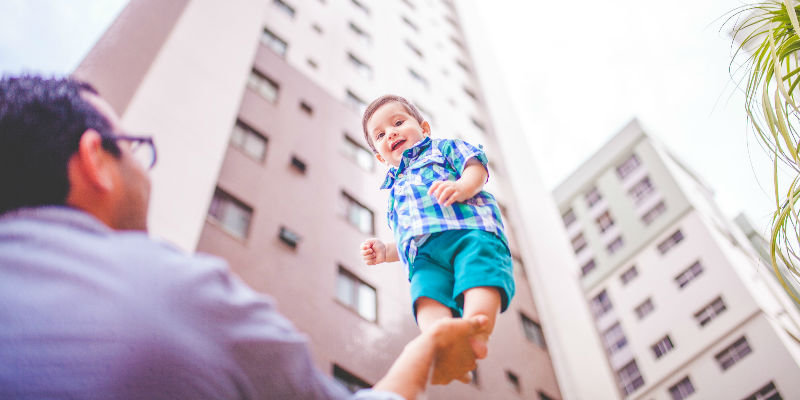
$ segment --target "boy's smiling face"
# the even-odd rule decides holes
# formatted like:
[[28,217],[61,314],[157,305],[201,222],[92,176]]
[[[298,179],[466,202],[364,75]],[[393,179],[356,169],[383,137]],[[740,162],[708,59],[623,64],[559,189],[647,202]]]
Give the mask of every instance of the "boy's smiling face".
[[381,162],[398,168],[404,150],[413,146],[430,134],[430,126],[426,121],[418,122],[406,109],[401,103],[392,101],[382,106],[375,111],[367,123],[367,131],[377,151],[376,158]]

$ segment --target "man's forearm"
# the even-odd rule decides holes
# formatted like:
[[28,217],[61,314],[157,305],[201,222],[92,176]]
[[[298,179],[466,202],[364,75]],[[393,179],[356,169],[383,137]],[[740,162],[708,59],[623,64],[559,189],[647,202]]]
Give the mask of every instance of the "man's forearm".
[[429,376],[435,353],[435,344],[430,336],[422,335],[416,338],[406,345],[402,353],[394,363],[388,372],[373,388],[375,390],[387,391],[396,393],[407,399],[414,399],[425,389]]

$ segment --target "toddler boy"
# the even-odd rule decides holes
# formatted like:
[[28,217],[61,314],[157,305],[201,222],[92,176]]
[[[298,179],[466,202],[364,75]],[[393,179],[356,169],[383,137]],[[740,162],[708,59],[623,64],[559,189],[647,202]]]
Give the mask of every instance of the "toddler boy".
[[[472,348],[477,358],[485,358],[488,352],[487,343],[498,313],[506,310],[515,292],[511,258],[497,202],[483,187],[488,178],[487,159],[482,149],[461,140],[430,139],[430,124],[423,119],[417,108],[401,96],[385,95],[373,101],[364,112],[362,123],[366,140],[378,160],[390,167],[381,189],[389,189],[388,219],[396,241],[388,243],[372,237],[361,244],[361,253],[367,265],[401,260],[409,275],[413,311],[419,327],[423,332],[440,318],[483,315],[490,319],[486,329],[472,340]],[[437,369],[447,368],[446,364],[458,356],[445,354],[437,364]],[[433,382],[437,383],[437,373],[435,368]]]

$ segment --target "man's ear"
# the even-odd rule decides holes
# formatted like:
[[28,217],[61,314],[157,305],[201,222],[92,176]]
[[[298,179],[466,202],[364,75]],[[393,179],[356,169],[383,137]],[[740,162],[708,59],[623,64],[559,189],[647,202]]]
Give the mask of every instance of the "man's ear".
[[104,192],[112,191],[114,184],[113,174],[110,168],[109,157],[113,157],[102,148],[102,138],[100,134],[94,130],[89,129],[81,136],[77,153],[73,156],[74,160],[77,164],[77,171],[85,181],[89,185],[95,189]]
[[429,123],[426,121],[422,121],[422,122],[420,125],[423,131],[423,135],[426,136],[430,136],[431,130]]

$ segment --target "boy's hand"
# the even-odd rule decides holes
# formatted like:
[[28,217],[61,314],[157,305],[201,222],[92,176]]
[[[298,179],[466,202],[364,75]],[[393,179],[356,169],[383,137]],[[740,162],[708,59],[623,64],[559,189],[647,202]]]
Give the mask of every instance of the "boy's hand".
[[462,202],[471,197],[458,181],[437,181],[432,184],[428,192],[428,194],[436,198],[437,202],[438,203],[443,206],[449,206],[456,202]]
[[386,262],[386,244],[382,241],[375,238],[365,240],[361,245],[361,254],[365,263],[368,265],[374,265]]

